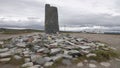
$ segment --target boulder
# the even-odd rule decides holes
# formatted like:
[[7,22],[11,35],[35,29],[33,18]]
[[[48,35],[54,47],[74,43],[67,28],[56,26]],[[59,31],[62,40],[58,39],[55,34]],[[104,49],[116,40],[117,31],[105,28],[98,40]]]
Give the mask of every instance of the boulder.
[[42,52],[46,54],[50,53],[50,50],[48,48],[44,48],[46,49]]
[[83,63],[81,62],[77,64],[77,67],[82,67],[83,65]]
[[75,44],[69,41],[66,41],[66,43],[68,43],[70,45],[75,45]]
[[64,59],[72,59],[73,57],[69,55],[65,54],[62,56]]
[[64,54],[66,54],[66,56],[69,52],[70,51],[64,50]]
[[92,47],[88,46],[84,46],[80,45],[79,47],[82,49],[88,49]]
[[4,49],[0,49],[0,53],[3,52],[5,52],[9,50],[8,48],[2,48]]
[[32,62],[28,62],[24,64],[20,67],[26,68],[27,67],[32,67],[33,65],[33,63]]
[[2,58],[1,57],[0,62],[7,62],[11,60],[11,58]]
[[42,66],[38,65],[33,65],[35,66],[27,67],[28,68],[40,68]]
[[78,57],[81,56],[80,52],[76,50],[70,50],[68,54],[74,57]]
[[86,55],[86,57],[97,56],[97,55],[93,53],[90,53]]
[[47,62],[43,65],[46,67],[49,67],[53,65],[53,62]]
[[30,55],[30,51],[24,51],[23,53],[25,57],[29,57]]
[[44,58],[46,62],[52,61],[52,58],[50,57],[44,57]]
[[46,49],[44,48],[40,48],[42,49],[38,49],[37,52],[42,52]]
[[28,63],[26,62],[30,62],[30,58],[25,58],[25,62]]
[[30,59],[31,59],[32,62],[34,62],[40,58],[42,56],[38,55],[31,55]]
[[0,57],[8,57],[12,55],[11,52],[3,52],[5,53],[0,53]]
[[62,62],[62,64],[67,65],[72,65],[71,61],[67,59],[63,59]]
[[41,65],[45,64],[46,60],[44,58],[40,58],[35,61],[36,63]]
[[107,62],[102,62],[100,63],[102,66],[109,67],[110,67],[111,64]]
[[23,49],[21,48],[17,49],[16,48],[15,53],[22,53],[23,51]]
[[120,59],[119,58],[115,58],[115,60],[120,62]]
[[22,58],[22,57],[17,55],[16,55],[13,57],[17,60],[23,59]]
[[24,43],[17,43],[16,45],[19,47],[24,47],[22,48],[26,47],[26,44]]
[[61,50],[61,48],[54,48],[53,50],[52,48],[50,54],[56,54],[60,52]]
[[53,61],[56,61],[62,58],[63,56],[61,54],[57,54],[59,55],[53,56],[51,57]]
[[2,41],[0,41],[0,45],[3,45],[5,43]]
[[89,68],[95,68],[98,67],[94,64],[89,64]]

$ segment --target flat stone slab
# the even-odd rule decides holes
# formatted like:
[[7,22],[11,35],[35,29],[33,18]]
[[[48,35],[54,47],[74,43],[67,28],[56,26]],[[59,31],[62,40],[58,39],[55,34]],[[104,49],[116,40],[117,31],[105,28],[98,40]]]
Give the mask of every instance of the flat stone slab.
[[0,41],[0,45],[3,45],[5,43],[2,41]]
[[23,63],[22,67],[32,67],[33,65],[33,63],[31,62],[29,62],[24,64]]
[[18,60],[22,59],[22,57],[17,55],[15,55],[14,58]]
[[89,64],[89,68],[95,68],[98,67],[94,64]]
[[82,67],[83,65],[83,63],[81,62],[77,64],[77,67]]
[[44,66],[47,67],[54,65],[53,64],[53,62],[46,62]]
[[61,51],[61,48],[55,48],[50,50],[52,51],[49,53],[53,54],[57,53]]
[[86,55],[86,57],[97,56],[97,55],[93,53],[90,53]]
[[20,43],[16,44],[18,47],[26,47],[26,44],[24,43]]
[[35,66],[27,67],[28,68],[40,68],[42,66],[38,65],[33,65]]
[[116,58],[115,59],[115,60],[120,62],[120,59]]
[[5,52],[9,50],[8,48],[3,48],[5,49],[0,49],[0,53]]
[[7,57],[12,55],[11,52],[7,52],[3,53],[0,53],[0,57]]
[[102,62],[100,63],[102,66],[109,67],[111,64],[107,62],[106,62]]
[[71,61],[67,59],[65,59],[61,61],[63,62],[62,63],[65,65],[72,65]]
[[0,62],[7,62],[11,60],[11,58],[2,58],[1,60],[0,58]]

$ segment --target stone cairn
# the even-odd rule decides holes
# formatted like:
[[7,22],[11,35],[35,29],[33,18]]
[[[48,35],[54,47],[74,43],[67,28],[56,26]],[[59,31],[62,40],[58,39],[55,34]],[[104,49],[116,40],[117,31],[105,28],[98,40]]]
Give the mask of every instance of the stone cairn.
[[[68,65],[70,65],[72,60],[74,60],[83,55],[87,56],[85,57],[96,56],[96,54],[95,53],[91,53],[91,51],[93,51],[101,49],[101,48],[107,50],[111,48],[112,47],[106,47],[106,45],[102,43],[98,42],[93,42],[83,38],[78,38],[65,34],[50,35],[46,34],[34,34],[32,35],[27,35],[11,38],[12,39],[8,41],[10,42],[6,44],[5,43],[1,41],[0,44],[0,46],[3,46],[0,49],[0,63],[5,62],[9,62],[14,59],[16,60],[16,62],[22,59],[24,59],[24,63],[21,66],[21,67],[26,68],[39,68],[48,67],[53,65],[57,63],[55,62],[61,59],[63,60],[62,63]],[[78,66],[80,66],[83,64],[79,63]],[[92,65],[93,64],[89,65],[92,66]]]
[[45,32],[48,34],[57,34],[55,33],[59,32],[58,18],[58,11],[56,7],[52,6],[51,6],[48,4],[46,4],[45,7]]

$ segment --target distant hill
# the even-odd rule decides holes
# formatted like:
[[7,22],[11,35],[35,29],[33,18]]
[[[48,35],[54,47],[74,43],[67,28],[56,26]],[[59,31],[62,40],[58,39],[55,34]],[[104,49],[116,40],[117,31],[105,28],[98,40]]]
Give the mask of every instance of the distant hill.
[[31,29],[10,29],[4,28],[0,28],[0,33],[3,34],[18,34],[25,33],[38,32],[43,32],[43,30],[39,30]]

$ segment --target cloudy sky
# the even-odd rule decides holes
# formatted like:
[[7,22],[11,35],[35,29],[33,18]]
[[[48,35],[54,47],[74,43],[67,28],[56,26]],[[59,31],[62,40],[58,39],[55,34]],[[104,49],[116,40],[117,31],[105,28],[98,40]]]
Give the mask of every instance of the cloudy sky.
[[35,28],[42,29],[44,25],[44,12],[45,8],[44,8],[47,3],[52,5],[58,7],[59,17],[59,22],[60,26],[93,26],[93,25],[100,26],[115,26],[119,27],[120,25],[120,0],[0,0],[0,27],[6,27],[23,28]]

